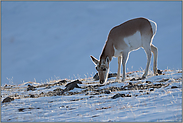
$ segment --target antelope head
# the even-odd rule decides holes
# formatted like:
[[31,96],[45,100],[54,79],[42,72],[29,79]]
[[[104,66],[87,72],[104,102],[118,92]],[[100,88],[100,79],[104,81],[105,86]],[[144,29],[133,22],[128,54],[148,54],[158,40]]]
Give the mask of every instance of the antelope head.
[[98,72],[100,84],[104,84],[102,83],[106,82],[107,78],[108,78],[109,68],[109,58],[108,57],[104,58],[102,58],[99,60],[98,61],[95,57],[91,56],[90,56],[92,60],[96,66],[96,69]]

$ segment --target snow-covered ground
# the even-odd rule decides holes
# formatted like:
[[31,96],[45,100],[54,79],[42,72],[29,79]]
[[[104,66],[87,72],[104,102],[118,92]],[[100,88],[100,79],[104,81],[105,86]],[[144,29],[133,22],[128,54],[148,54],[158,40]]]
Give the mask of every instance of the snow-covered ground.
[[[181,30],[182,26],[181,15],[181,1],[160,1],[147,2],[143,1],[139,2],[138,1],[122,2],[19,2],[1,1],[1,47],[1,74],[1,85],[10,84],[19,84],[30,81],[39,82],[37,83],[46,82],[56,79],[74,79],[88,77],[95,74],[96,70],[90,58],[90,54],[98,58],[111,28],[133,18],[140,17],[146,17],[156,22],[158,26],[157,34],[154,39],[153,44],[158,47],[158,67],[163,70],[168,68],[176,70],[182,68],[181,61]],[[127,71],[134,71],[144,69],[146,64],[146,55],[142,49],[131,53],[127,65]],[[117,59],[113,59],[110,65],[111,72],[117,72]]]
[[[31,82],[18,85],[12,87],[9,85],[5,87],[1,87],[2,90],[1,95],[2,97],[1,102],[7,97],[13,97],[14,101],[2,103],[1,108],[1,121],[4,122],[8,121],[9,122],[67,122],[75,122],[79,121],[86,122],[117,122],[115,121],[125,122],[182,122],[182,70],[164,70],[162,75],[154,76],[151,74],[149,74],[146,80],[130,81],[133,77],[137,78],[142,76],[143,71],[136,71],[128,74],[127,80],[124,82],[114,82],[115,78],[111,78],[103,85],[99,85],[99,81],[94,81],[90,78],[81,79],[82,84],[77,84],[82,88],[75,88],[69,91],[64,94],[54,96],[36,97],[29,96],[32,95],[55,92],[54,90],[59,88],[64,89],[66,84],[58,86],[58,85],[47,87],[40,87],[33,91],[27,91],[28,84],[35,86],[41,84],[39,83]],[[47,83],[42,83],[42,85],[47,84],[55,83],[61,80],[58,79]],[[117,96],[121,94],[126,96],[123,97]],[[88,91],[86,88],[92,87]],[[139,87],[137,88],[132,89],[132,87]],[[70,82],[74,80],[66,80]],[[109,93],[108,90],[112,90]],[[114,90],[110,89],[113,88]]]

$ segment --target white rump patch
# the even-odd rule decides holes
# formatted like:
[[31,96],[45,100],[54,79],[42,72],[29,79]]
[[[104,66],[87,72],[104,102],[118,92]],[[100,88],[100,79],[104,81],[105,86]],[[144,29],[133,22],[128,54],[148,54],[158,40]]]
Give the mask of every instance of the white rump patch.
[[122,51],[124,50],[117,50],[113,44],[114,52],[114,57],[118,57],[122,55]]
[[157,25],[154,21],[150,20],[149,21],[150,22],[153,32],[153,34],[154,36],[157,30]]

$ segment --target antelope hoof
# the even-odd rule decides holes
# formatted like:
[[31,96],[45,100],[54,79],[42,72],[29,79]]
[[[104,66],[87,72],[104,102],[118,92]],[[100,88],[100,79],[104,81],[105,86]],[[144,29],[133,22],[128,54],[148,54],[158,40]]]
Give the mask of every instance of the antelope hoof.
[[126,81],[125,80],[125,78],[122,78],[122,82]]
[[146,77],[144,74],[141,79],[145,79]]
[[121,81],[118,77],[117,79],[116,77],[115,82],[120,82]]
[[100,84],[103,84],[105,81],[100,80]]

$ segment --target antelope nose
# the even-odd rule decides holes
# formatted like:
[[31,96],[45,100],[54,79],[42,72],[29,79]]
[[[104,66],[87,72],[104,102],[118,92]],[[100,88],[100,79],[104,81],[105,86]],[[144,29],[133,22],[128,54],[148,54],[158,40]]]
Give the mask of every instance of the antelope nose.
[[104,82],[104,80],[100,80],[100,84],[103,84]]

